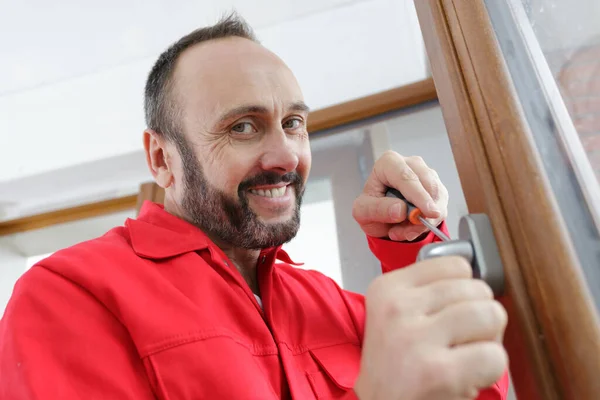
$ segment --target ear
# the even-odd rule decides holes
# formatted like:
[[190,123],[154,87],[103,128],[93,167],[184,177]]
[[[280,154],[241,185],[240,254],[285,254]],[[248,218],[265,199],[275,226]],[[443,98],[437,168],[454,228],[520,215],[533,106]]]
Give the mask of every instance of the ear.
[[144,131],[143,140],[147,164],[152,175],[158,185],[165,189],[169,187],[173,183],[174,175],[169,160],[170,160],[169,147],[166,139],[153,130],[148,129]]

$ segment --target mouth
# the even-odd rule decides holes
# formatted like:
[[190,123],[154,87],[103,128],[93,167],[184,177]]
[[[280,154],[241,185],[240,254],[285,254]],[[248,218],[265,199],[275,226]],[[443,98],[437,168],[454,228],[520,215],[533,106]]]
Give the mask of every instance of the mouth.
[[272,198],[276,198],[283,197],[286,193],[288,185],[280,185],[276,186],[270,185],[272,186],[262,186],[264,187],[250,189],[249,192],[255,195],[263,197]]

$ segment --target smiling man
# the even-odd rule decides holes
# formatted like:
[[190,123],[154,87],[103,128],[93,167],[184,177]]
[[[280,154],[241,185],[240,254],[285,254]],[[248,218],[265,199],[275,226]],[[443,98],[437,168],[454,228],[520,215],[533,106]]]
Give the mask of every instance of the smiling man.
[[381,262],[384,274],[372,283],[366,297],[340,289],[332,280],[314,271],[300,270],[280,247],[295,236],[300,224],[299,211],[311,164],[307,127],[308,110],[294,75],[280,59],[258,43],[250,28],[234,14],[213,26],[194,31],[174,44],[160,56],[146,80],[145,105],[148,128],[143,135],[148,166],[158,185],[165,189],[164,205],[145,203],[138,217],[98,238],[60,251],[31,268],[18,282],[0,325],[0,399],[352,399],[505,399],[507,388],[507,358],[501,343],[507,316],[483,281],[472,279],[470,266],[462,259],[442,258],[414,264],[418,250],[435,239],[424,227],[408,224],[405,203],[384,196],[387,187],[398,189],[444,230],[448,195],[437,174],[420,159],[389,152],[379,159],[354,205],[353,216],[367,236],[369,246]]

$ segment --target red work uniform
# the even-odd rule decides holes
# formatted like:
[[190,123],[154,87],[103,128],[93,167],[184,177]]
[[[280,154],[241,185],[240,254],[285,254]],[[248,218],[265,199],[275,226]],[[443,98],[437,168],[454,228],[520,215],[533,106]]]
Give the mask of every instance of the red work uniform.
[[[364,296],[342,290],[334,281],[318,272],[297,268],[281,247],[261,251],[257,269],[262,308],[242,277],[223,252],[196,227],[168,213],[159,205],[146,202],[138,219],[131,219],[99,238],[59,251],[30,269],[19,279],[0,325],[0,400],[143,399],[318,399],[333,398],[356,399],[353,386],[359,370],[365,317]],[[421,246],[434,240],[431,235],[420,243],[399,243],[369,237],[370,248],[381,262],[384,272],[413,263]],[[508,380],[506,375],[499,383],[481,393],[479,400],[506,399]]]

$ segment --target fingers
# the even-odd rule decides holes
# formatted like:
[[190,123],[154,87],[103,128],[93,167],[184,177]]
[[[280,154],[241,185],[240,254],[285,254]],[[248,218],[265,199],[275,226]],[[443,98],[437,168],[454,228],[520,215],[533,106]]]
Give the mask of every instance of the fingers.
[[[367,233],[375,237],[388,236],[391,240],[400,241],[406,240],[411,241],[427,231],[427,228],[423,225],[414,225],[406,220],[407,216],[407,207],[405,202],[396,198],[386,197],[376,197],[365,195],[361,195],[354,201],[352,212],[354,218],[362,227]],[[371,230],[377,228],[377,232]],[[382,223],[387,225],[381,227]]]
[[496,301],[484,300],[458,303],[448,306],[434,316],[433,324],[441,329],[434,329],[433,334],[437,336],[441,343],[446,345],[453,346],[480,341],[496,341],[502,338],[507,322],[507,314],[504,308]]
[[[457,388],[473,388],[468,391],[476,393],[479,391],[490,387],[500,379],[508,369],[508,356],[505,350],[500,343],[492,342],[480,342],[460,346],[450,349],[450,359],[449,364],[457,367],[458,376],[454,376],[455,382]],[[471,392],[464,395],[470,396]]]
[[423,234],[429,230],[423,225],[415,225],[407,221],[404,223],[391,226],[388,232],[388,237],[393,240],[398,241],[413,241]]
[[398,241],[413,241],[426,232],[426,227],[420,224],[415,224],[404,222],[406,215],[406,208],[401,202],[393,203],[385,195],[387,188],[394,188],[402,193],[407,200],[421,210],[423,217],[428,219],[434,225],[438,225],[447,217],[448,193],[435,171],[428,167],[421,157],[404,157],[392,151],[388,151],[378,159],[360,197],[355,204],[353,210],[353,215],[365,233],[370,236],[377,237],[386,237]]
[[390,224],[402,222],[406,219],[407,207],[405,202],[396,198],[384,197],[360,196],[355,201],[353,207],[353,216],[359,224],[370,222],[390,223]]
[[387,273],[374,280],[366,293],[366,324],[360,378],[362,394],[376,388],[382,398],[475,399],[481,389],[488,388],[498,380],[507,369],[507,357],[501,343],[507,320],[506,312],[498,302],[494,301],[490,288],[481,281],[473,280],[470,263],[460,257],[441,257],[414,264],[404,269]]
[[438,201],[443,194],[444,188],[436,171],[427,166],[422,157],[415,156],[405,158],[406,163],[415,173],[419,178],[420,182],[434,201]]
[[444,308],[450,305],[468,301],[485,300],[493,300],[493,293],[490,287],[484,281],[476,279],[451,279],[433,283],[418,289],[420,299],[419,303],[422,313],[426,315],[432,315],[437,313]]
[[386,274],[384,280],[390,285],[400,288],[424,286],[434,282],[441,282],[445,280],[462,279],[469,279],[473,277],[473,273],[471,265],[462,257],[449,256],[447,257],[439,257],[432,259],[419,262],[397,271],[393,271]]
[[[436,171],[429,167],[428,167],[422,157],[416,156],[404,158],[407,164],[415,173],[418,176],[419,180],[424,188],[436,204],[443,202],[447,202],[448,195],[446,187],[442,183]],[[437,218],[441,217],[445,218],[445,215],[430,215],[426,214],[427,217],[432,218]]]
[[[440,211],[432,197],[424,187],[419,175],[415,172],[403,157],[396,153],[391,151],[385,153],[382,157],[379,162],[375,164],[373,172],[378,182],[385,186],[395,188],[401,192],[406,198],[423,212],[427,218],[438,218],[440,215]],[[380,188],[381,192],[386,189]]]

